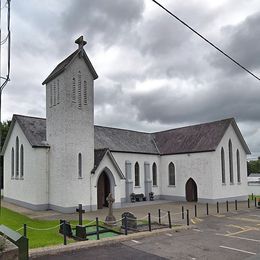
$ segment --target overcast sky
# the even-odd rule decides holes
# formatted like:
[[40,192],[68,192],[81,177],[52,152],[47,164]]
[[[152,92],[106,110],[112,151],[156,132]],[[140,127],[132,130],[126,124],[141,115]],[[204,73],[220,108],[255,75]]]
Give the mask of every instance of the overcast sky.
[[[168,15],[150,0],[43,0],[11,0],[12,54],[11,60],[12,66],[11,81],[3,92],[3,120],[11,119],[13,113],[35,116],[45,117],[45,90],[41,83],[58,63],[78,47],[73,42],[79,35],[84,35],[88,42],[85,49],[99,76],[95,83],[95,124],[150,132],[197,123],[211,121],[231,117],[235,118],[254,156],[260,155],[260,82],[255,79],[228,60],[182,25]],[[260,0],[254,0],[188,0],[158,0],[165,6],[260,77]],[[4,25],[4,17],[7,9],[2,9],[2,25]],[[5,36],[6,31],[4,27],[1,36]],[[3,65],[2,76],[6,73]]]

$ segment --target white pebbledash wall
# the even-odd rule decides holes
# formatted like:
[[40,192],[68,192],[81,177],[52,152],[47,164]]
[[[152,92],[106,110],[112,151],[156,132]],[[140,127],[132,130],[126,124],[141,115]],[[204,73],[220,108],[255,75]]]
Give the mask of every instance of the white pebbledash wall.
[[[4,200],[37,210],[43,210],[48,208],[48,187],[46,166],[48,154],[48,148],[32,148],[20,127],[16,121],[7,146],[5,151],[4,160]],[[13,147],[15,151],[16,143],[16,138],[18,135],[19,139],[19,150],[22,144],[24,148],[24,175],[22,179],[20,176],[20,165],[19,168],[19,177],[11,178],[11,152]],[[16,167],[16,153],[15,153],[14,160],[14,167]]]

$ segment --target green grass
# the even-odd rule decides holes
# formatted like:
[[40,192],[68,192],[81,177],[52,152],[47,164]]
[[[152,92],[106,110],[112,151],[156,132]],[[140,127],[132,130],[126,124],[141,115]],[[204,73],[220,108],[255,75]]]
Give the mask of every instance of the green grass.
[[[50,220],[50,221],[30,219],[30,218],[21,214],[17,213],[5,208],[2,208],[2,213],[0,217],[0,223],[14,230],[21,228],[25,224],[30,227],[43,229],[50,228],[59,225],[59,220]],[[63,236],[58,233],[59,227],[50,230],[42,231],[32,230],[28,228],[27,231],[27,236],[29,239],[29,248],[47,247],[46,246],[62,244],[63,242]],[[70,221],[71,224],[75,225],[79,222],[75,221]],[[69,238],[67,243],[72,243],[75,241]],[[84,225],[90,222],[88,221],[84,221]],[[23,229],[18,233],[23,234]]]

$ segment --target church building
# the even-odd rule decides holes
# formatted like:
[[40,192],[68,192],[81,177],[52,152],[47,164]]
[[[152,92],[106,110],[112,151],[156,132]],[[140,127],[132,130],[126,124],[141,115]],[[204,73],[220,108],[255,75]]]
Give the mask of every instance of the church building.
[[82,36],[75,41],[79,46],[74,52],[56,66],[49,76],[42,83],[46,89],[46,119],[15,114],[2,150],[4,158],[4,200],[19,205],[36,210],[52,209],[61,212],[74,212],[80,202],[85,210],[90,211],[106,206],[106,198],[110,192],[115,199],[114,207],[121,207],[124,203],[131,202],[131,193],[142,194],[149,200],[149,193],[153,192],[155,199],[163,199],[175,201],[188,201],[211,202],[231,200],[247,200],[247,155],[250,151],[236,123],[233,118],[158,132],[149,133],[94,125],[94,82],[98,76],[83,47],[86,43]]

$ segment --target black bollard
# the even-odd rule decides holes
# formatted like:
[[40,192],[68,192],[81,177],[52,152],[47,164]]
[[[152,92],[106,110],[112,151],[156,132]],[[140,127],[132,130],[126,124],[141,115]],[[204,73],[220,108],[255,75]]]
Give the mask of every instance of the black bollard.
[[187,226],[189,226],[189,210],[187,208]]
[[170,211],[168,211],[168,218],[169,224],[169,228],[172,228],[171,220]]
[[228,201],[226,201],[226,206],[227,211],[228,213],[229,209]]
[[124,226],[125,231],[125,235],[129,234],[128,233],[128,227],[127,223],[128,219],[127,221],[127,217],[125,214],[125,221],[124,222],[125,226],[124,224],[125,228]]
[[161,211],[162,210],[158,209],[159,223],[160,225],[161,223]]
[[251,196],[252,200],[254,199],[254,196],[253,192]]
[[206,212],[208,216],[209,214],[209,212],[208,203],[206,203]]
[[64,220],[63,225],[63,235],[64,241],[64,245],[67,245],[66,230],[66,225]]
[[237,200],[235,200],[235,210],[237,210]]
[[97,240],[101,239],[100,238],[99,235],[99,221],[97,216],[96,218],[96,232]]
[[250,199],[248,199],[248,208],[250,208]]
[[184,219],[184,207],[182,205],[182,219]]
[[148,214],[148,222],[149,230],[151,233],[151,216],[149,212]]
[[197,216],[197,205],[195,203],[194,208],[194,212],[196,218]]
[[219,202],[217,202],[217,213],[219,213]]
[[254,199],[255,207],[257,207],[257,205],[256,196]]
[[24,232],[24,237],[27,237],[27,224],[24,224],[23,227],[23,232],[24,230],[23,234]]

